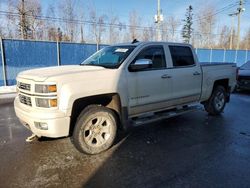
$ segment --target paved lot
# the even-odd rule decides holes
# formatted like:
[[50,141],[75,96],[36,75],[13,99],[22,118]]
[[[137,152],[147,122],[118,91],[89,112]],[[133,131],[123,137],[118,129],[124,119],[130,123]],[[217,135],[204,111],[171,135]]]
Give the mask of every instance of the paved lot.
[[39,142],[29,143],[25,143],[25,138],[30,135],[29,131],[22,127],[15,116],[12,104],[0,105],[0,187],[120,187],[232,187],[250,187],[250,93],[233,94],[230,102],[227,106],[223,115],[218,117],[209,116],[203,111],[194,112],[185,115],[160,122],[136,128],[126,135],[122,135],[113,148],[108,151],[98,155],[93,156],[89,156],[81,154],[73,147],[69,138],[58,139],[54,140],[43,140]]

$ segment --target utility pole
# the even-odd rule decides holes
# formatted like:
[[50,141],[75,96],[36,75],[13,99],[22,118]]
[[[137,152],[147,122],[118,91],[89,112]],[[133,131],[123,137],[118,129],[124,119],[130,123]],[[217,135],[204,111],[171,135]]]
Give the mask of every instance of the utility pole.
[[241,14],[245,9],[243,7],[243,0],[240,0],[239,3],[239,8],[237,9],[238,13],[237,11],[238,17],[238,21],[237,36],[237,45],[236,49],[238,50],[239,49],[240,39],[240,28]]
[[80,29],[81,33],[81,43],[84,43],[83,30],[83,26],[81,24],[81,31]]
[[160,25],[161,24],[160,21],[161,23],[160,18],[161,13],[160,10],[160,0],[158,0],[157,13],[157,38],[159,42],[161,40]]
[[161,13],[160,4],[160,0],[158,0],[157,13],[157,15],[155,15],[155,22],[157,25],[157,40],[160,41],[161,39],[161,30],[160,32],[161,23],[163,20],[163,15]]
[[24,39],[24,29],[25,25],[24,21],[25,23],[24,19],[25,15],[24,8],[24,0],[22,0],[21,3],[21,10],[20,14],[21,20],[20,26],[21,34],[22,39]]
[[232,49],[233,42],[233,38],[234,24],[234,16],[237,16],[238,13],[232,13],[228,15],[231,17],[231,24],[230,39],[230,49]]

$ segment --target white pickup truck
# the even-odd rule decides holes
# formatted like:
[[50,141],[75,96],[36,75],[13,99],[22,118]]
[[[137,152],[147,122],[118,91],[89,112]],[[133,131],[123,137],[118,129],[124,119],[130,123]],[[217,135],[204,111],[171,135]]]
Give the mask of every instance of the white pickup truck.
[[75,146],[79,151],[90,154],[96,154],[111,147],[116,136],[118,128],[126,129],[131,125],[138,125],[170,117],[194,110],[195,105],[203,104],[207,112],[212,115],[217,115],[221,113],[230,98],[230,93],[236,85],[236,65],[227,63],[221,64],[200,64],[191,45],[185,44],[161,42],[136,42],[105,47],[91,56],[79,65],[52,67],[30,70],[22,72],[17,76],[17,86],[18,94],[14,103],[15,111],[22,124],[29,129],[37,137],[59,137],[72,136],[72,140]]

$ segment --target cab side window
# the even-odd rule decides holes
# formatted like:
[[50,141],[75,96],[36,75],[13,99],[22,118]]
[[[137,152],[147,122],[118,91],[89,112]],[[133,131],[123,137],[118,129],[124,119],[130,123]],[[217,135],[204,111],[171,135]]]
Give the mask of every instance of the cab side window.
[[195,65],[195,64],[192,51],[191,51],[190,47],[184,46],[169,46],[170,51],[172,59],[173,65],[173,67],[182,67]]
[[166,62],[165,57],[164,50],[162,46],[150,46],[152,47],[147,47],[140,52],[137,56],[132,63],[134,63],[137,61],[135,60],[144,59],[148,59],[152,60],[152,66],[149,68],[145,70],[163,69],[166,68]]

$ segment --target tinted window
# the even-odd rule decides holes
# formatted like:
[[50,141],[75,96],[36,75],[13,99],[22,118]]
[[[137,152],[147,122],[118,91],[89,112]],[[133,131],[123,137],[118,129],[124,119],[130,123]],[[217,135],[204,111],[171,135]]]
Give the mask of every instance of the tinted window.
[[194,65],[195,64],[192,52],[190,48],[189,47],[177,46],[169,46],[170,51],[174,67],[178,67]]
[[250,61],[247,62],[240,67],[242,69],[250,69]]
[[164,50],[162,46],[152,46],[144,49],[139,53],[133,62],[134,64],[136,60],[143,59],[148,59],[152,60],[152,67],[149,68],[152,69],[159,69],[166,68],[166,64]]

